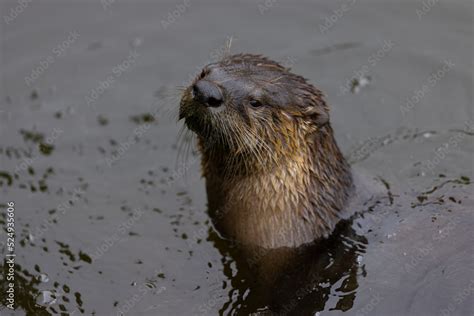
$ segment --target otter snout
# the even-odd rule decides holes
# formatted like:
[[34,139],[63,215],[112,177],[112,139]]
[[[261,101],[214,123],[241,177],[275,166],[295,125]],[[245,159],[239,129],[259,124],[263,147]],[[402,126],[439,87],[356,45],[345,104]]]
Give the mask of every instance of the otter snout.
[[192,93],[193,99],[200,103],[204,104],[205,106],[212,107],[220,107],[223,103],[223,95],[219,87],[214,83],[210,81],[206,80],[200,80],[194,84],[192,88]]

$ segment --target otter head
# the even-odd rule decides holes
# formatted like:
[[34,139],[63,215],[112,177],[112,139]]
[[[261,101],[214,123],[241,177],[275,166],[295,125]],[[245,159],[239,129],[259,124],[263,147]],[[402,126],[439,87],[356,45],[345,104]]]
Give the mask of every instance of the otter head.
[[220,232],[245,244],[254,244],[264,247],[296,246],[313,240],[330,232],[337,221],[338,215],[350,194],[352,185],[350,169],[336,144],[329,121],[328,108],[322,97],[322,93],[302,77],[294,74],[278,63],[257,55],[240,54],[227,57],[218,62],[207,65],[200,74],[185,91],[180,104],[180,114],[188,128],[197,134],[208,195],[208,204],[211,217]]
[[307,138],[327,126],[329,122],[328,108],[322,98],[322,93],[300,76],[293,74],[286,68],[277,63],[259,55],[239,54],[227,57],[220,61],[206,65],[200,74],[185,91],[180,104],[180,119],[184,118],[187,127],[198,135],[202,152],[210,158],[215,154],[219,160],[227,160],[226,166],[238,166],[240,160],[245,162],[245,170],[268,167],[282,158],[288,159],[299,152]]

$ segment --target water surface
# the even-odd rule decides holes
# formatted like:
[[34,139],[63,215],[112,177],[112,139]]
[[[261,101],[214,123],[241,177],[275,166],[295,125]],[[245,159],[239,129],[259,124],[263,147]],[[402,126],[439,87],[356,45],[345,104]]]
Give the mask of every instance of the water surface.
[[[1,315],[120,315],[244,315],[257,311],[267,314],[269,306],[289,315],[328,315],[349,313],[357,315],[465,315],[473,313],[474,270],[473,259],[473,176],[474,126],[472,88],[472,3],[468,1],[440,1],[421,14],[422,2],[360,1],[306,1],[188,2],[70,1],[66,3],[45,0],[31,2],[11,21],[1,23],[0,159],[1,225],[5,227],[6,202],[15,201],[17,232],[16,262],[17,308],[13,313],[2,306]],[[176,124],[178,86],[186,85],[201,66],[218,58],[232,36],[232,52],[263,53],[290,66],[324,91],[331,107],[331,118],[339,144],[355,169],[382,184],[384,195],[359,207],[364,214],[341,223],[333,237],[301,252],[292,270],[283,276],[281,288],[263,289],[254,283],[257,276],[245,267],[246,258],[213,231],[206,213],[206,197],[199,169],[199,158],[190,150],[186,160],[178,158],[180,124]],[[2,16],[18,5],[16,1],[2,1]],[[326,21],[345,5],[349,8],[331,24]],[[0,252],[5,253],[6,233],[0,233]],[[7,287],[3,276],[0,287]]]

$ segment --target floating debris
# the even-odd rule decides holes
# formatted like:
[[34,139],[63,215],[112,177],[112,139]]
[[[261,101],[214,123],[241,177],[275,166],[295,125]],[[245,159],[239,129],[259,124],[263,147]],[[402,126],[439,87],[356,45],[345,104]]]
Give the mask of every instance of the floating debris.
[[35,89],[33,90],[32,91],[30,95],[30,99],[32,100],[35,100],[39,98],[39,94],[37,90]]
[[109,121],[105,116],[99,115],[97,118],[99,125],[103,126],[107,125]]
[[46,143],[40,143],[39,145],[39,149],[42,154],[46,156],[50,156],[54,149],[54,146],[50,144]]
[[351,92],[355,94],[359,93],[361,90],[363,88],[369,85],[371,81],[371,77],[369,76],[362,76],[358,78],[354,78],[351,82]]
[[145,114],[135,115],[130,117],[131,121],[132,121],[137,124],[141,124],[154,122],[155,121],[155,117],[151,114],[149,113],[143,113]]

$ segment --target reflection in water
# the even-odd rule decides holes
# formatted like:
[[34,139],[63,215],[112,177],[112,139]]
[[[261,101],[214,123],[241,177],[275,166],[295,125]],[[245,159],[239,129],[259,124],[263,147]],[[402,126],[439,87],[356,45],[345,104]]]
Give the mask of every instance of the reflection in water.
[[[230,283],[227,297],[219,311],[220,315],[247,315],[257,312],[261,315],[315,315],[318,311],[331,310],[348,311],[353,307],[359,285],[359,277],[366,277],[367,273],[362,260],[369,243],[362,231],[371,232],[373,227],[383,234],[384,229],[378,226],[386,217],[391,222],[400,217],[400,210],[407,210],[406,214],[398,221],[400,225],[388,229],[386,236],[396,235],[393,230],[400,232],[404,218],[411,214],[410,221],[415,221],[419,218],[424,218],[423,212],[429,213],[432,222],[436,220],[436,216],[440,211],[439,205],[446,205],[448,213],[451,212],[452,204],[461,205],[461,202],[452,197],[451,191],[458,186],[467,186],[472,184],[468,176],[446,179],[443,174],[438,182],[414,197],[411,193],[393,194],[391,186],[385,179],[380,179],[385,187],[385,194],[374,200],[370,200],[365,203],[366,212],[358,213],[348,220],[340,221],[331,237],[300,248],[257,249],[235,244],[223,239],[212,228],[209,232],[208,240],[218,249],[222,256],[223,271]],[[365,219],[366,228],[362,228],[359,219]],[[426,207],[436,204],[435,208]],[[446,195],[451,198],[445,200]],[[227,283],[222,288],[226,289]]]
[[[352,226],[352,220],[346,220],[339,223],[331,237],[313,244],[296,248],[260,249],[238,246],[220,238],[214,231],[210,231],[209,238],[221,253],[224,272],[231,283],[227,301],[223,304],[220,310],[220,315],[246,315],[259,311],[263,314],[298,315],[308,315],[324,309],[330,309],[346,311],[352,307],[358,286],[357,277],[365,274],[364,267],[360,265],[360,255],[364,253],[368,239],[356,233]],[[326,308],[327,303],[331,305]]]
[[[74,311],[83,313],[82,302],[78,301],[79,293],[74,293],[75,299],[68,297],[73,294],[70,292],[70,288],[66,285],[61,286],[57,281],[52,284],[46,284],[50,280],[43,274],[37,275],[37,273],[32,273],[15,263],[15,309],[24,311],[26,316],[37,316],[58,314],[63,315],[68,315]],[[8,265],[0,265],[0,271],[2,271],[2,278],[0,278],[0,292],[6,293],[8,283],[5,278],[7,274]],[[6,310],[7,303],[6,298],[2,297],[0,305],[4,305],[0,309]],[[41,289],[46,286],[52,287],[50,289]]]

